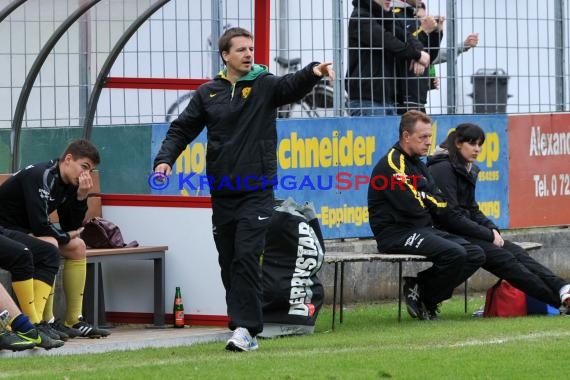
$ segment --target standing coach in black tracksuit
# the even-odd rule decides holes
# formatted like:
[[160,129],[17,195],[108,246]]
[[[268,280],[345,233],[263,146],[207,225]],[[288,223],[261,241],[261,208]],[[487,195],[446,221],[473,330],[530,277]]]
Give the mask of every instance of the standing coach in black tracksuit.
[[373,170],[368,191],[368,203],[370,224],[380,251],[392,254],[409,254],[426,256],[434,265],[419,273],[416,279],[406,278],[404,292],[409,313],[414,317],[422,319],[437,319],[437,304],[451,297],[454,289],[474,273],[484,262],[485,257],[482,249],[457,236],[435,229],[432,216],[446,211],[447,206],[423,162],[419,158],[426,155],[431,144],[431,119],[421,111],[412,110],[402,115],[399,130],[399,140],[377,164]]
[[255,337],[263,328],[261,297],[261,272],[259,261],[265,242],[265,235],[273,210],[273,185],[276,181],[277,167],[276,149],[277,145],[276,118],[276,108],[303,98],[325,74],[334,79],[331,63],[312,63],[296,73],[278,77],[267,72],[267,67],[253,63],[253,36],[247,30],[240,28],[230,28],[219,39],[219,50],[226,67],[212,81],[200,86],[186,108],[171,125],[154,162],[155,171],[170,174],[172,165],[187,145],[193,141],[206,126],[208,131],[206,166],[207,175],[213,179],[210,185],[213,212],[212,221],[214,238],[218,252],[222,279],[226,292],[226,298],[230,329],[234,331],[232,338],[227,342],[226,349],[237,351],[250,351],[258,348]]

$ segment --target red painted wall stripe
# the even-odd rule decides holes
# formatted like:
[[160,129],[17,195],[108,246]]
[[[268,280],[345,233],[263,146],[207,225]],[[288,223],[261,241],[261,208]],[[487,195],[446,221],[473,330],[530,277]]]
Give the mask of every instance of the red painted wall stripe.
[[[115,323],[148,324],[153,324],[153,313],[133,312],[105,312],[106,322]],[[185,325],[206,326],[213,326],[226,327],[229,320],[227,316],[219,315],[203,315],[185,314]],[[174,319],[172,314],[165,314],[165,325],[172,325]]]
[[208,196],[180,196],[158,195],[143,195],[121,194],[101,194],[102,206],[128,206],[151,207],[204,208],[211,208],[211,198]]
[[180,90],[196,90],[201,84],[206,83],[209,79],[193,79],[163,78],[149,78],[127,77],[108,77],[105,83],[106,88],[140,89],[157,89]]

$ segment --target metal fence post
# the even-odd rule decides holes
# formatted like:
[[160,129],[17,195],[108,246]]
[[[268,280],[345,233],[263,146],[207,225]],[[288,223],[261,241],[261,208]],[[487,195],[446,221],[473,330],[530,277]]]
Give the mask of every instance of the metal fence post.
[[555,69],[555,99],[556,103],[555,107],[556,111],[564,111],[566,107],[565,90],[566,66],[564,57],[565,37],[565,29],[564,0],[555,0],[554,5],[554,33]]
[[448,53],[447,66],[447,114],[455,114],[457,104],[456,95],[456,64],[457,54],[456,50],[457,46],[456,39],[456,16],[457,4],[456,0],[447,0],[446,9],[447,16],[446,20],[447,24],[447,49]]
[[344,69],[344,62],[343,43],[344,39],[343,16],[343,0],[333,0],[333,59],[334,69],[337,75],[334,84],[334,90],[333,107],[335,116],[339,116],[343,115],[346,104],[344,104],[344,96],[345,90],[344,81],[340,79],[343,77]]

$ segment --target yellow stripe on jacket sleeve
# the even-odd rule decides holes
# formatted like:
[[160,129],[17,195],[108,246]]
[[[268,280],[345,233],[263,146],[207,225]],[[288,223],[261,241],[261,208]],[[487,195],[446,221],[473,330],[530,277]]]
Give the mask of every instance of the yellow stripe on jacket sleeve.
[[396,149],[392,148],[388,155],[388,163],[391,168],[399,175],[405,178],[404,183],[412,193],[414,197],[419,203],[422,208],[426,208],[426,207],[421,197],[418,193],[414,186],[407,182],[407,176],[405,172],[405,159],[404,155],[400,154],[399,161],[400,166],[398,167],[394,164],[393,157],[392,157]]
[[435,206],[439,208],[443,208],[447,207],[447,202],[443,201],[442,202],[438,202],[436,198],[430,195],[427,195],[426,198],[427,199],[431,201]]

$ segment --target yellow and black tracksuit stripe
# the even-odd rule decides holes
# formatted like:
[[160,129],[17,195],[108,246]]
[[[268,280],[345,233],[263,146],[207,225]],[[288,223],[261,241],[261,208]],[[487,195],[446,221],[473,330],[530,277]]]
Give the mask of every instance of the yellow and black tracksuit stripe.
[[[389,166],[393,169],[395,173],[405,177],[407,176],[406,171],[405,155],[401,153],[394,148],[392,148],[388,154],[388,162]],[[404,184],[411,192],[422,208],[425,208],[426,206],[422,198],[424,198],[429,201],[435,206],[439,208],[443,208],[447,206],[447,203],[444,201],[439,201],[433,196],[428,193],[420,194],[423,192],[419,192],[416,186],[408,181],[405,181]],[[394,162],[394,158],[395,154],[399,156],[399,163],[397,166]]]

